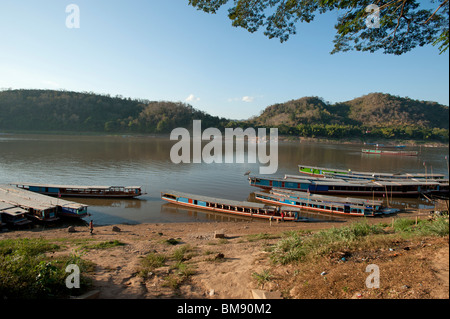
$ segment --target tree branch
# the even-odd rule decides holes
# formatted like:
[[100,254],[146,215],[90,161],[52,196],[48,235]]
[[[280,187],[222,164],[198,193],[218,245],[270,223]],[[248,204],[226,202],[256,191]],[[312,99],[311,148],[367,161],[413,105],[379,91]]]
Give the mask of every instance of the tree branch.
[[423,24],[427,24],[432,18],[440,9],[443,6],[448,2],[448,0],[444,0],[446,1],[442,2],[439,6],[428,19],[424,22],[423,23]]

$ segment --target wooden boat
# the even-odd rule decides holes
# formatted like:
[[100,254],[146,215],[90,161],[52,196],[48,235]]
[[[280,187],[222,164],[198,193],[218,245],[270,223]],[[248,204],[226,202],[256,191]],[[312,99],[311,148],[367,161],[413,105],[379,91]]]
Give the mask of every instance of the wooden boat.
[[433,180],[421,181],[409,180],[387,181],[357,180],[353,180],[330,178],[313,178],[291,175],[285,175],[285,178],[275,177],[249,176],[248,179],[251,186],[267,189],[277,188],[308,192],[313,194],[338,195],[375,196],[390,196],[403,197],[418,196],[423,193],[426,194],[437,193],[449,193],[449,184],[448,180]]
[[291,221],[306,221],[307,219],[299,216],[300,211],[298,209],[289,207],[275,207],[253,202],[231,200],[190,194],[174,191],[165,191],[161,193],[161,198],[168,202],[183,206],[191,207],[211,211],[226,213],[239,216],[251,217],[265,219],[269,219]]
[[43,201],[38,198],[38,196],[42,196],[44,195],[37,194],[5,185],[0,185],[0,202],[7,203],[26,210],[29,213],[26,215],[38,221],[45,222],[52,222],[58,220],[57,213],[57,206],[47,201]]
[[415,151],[407,151],[393,150],[389,150],[369,149],[362,149],[361,152],[365,154],[378,155],[387,155],[406,156],[417,156],[419,152]]
[[14,183],[13,185],[20,188],[45,195],[63,197],[94,197],[117,198],[132,198],[137,197],[143,194],[140,186],[86,186],[66,185],[44,184],[22,183]]
[[60,218],[56,215],[76,217],[82,218],[86,216],[88,206],[86,205],[48,196],[7,185],[0,185],[0,202],[8,203],[24,209],[28,211],[28,215],[39,221],[49,222],[54,221]]
[[343,169],[325,168],[321,167],[302,165],[298,165],[300,173],[311,176],[323,178],[324,177],[349,178],[359,179],[380,180],[389,180],[412,179],[444,179],[446,175],[442,174],[434,174],[412,173],[404,173],[400,174],[390,173],[366,172],[354,171],[350,169],[347,170]]
[[344,198],[332,196],[319,195],[302,192],[300,192],[278,189],[272,189],[269,193],[255,192],[255,198],[261,201],[269,203],[297,207],[303,209],[319,212],[352,216],[373,216],[381,214],[391,214],[399,211],[396,209],[387,209],[382,206],[382,201],[376,200],[369,200],[353,198]]
[[19,207],[6,203],[0,201],[0,221],[14,227],[19,227],[29,225],[32,221],[26,218],[28,211]]

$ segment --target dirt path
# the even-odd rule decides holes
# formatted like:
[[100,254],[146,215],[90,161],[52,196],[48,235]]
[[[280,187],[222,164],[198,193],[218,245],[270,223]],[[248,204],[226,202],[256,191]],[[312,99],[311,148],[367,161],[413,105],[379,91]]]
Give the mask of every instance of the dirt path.
[[435,273],[436,278],[438,283],[433,290],[431,294],[433,298],[444,298],[449,299],[449,248],[445,247],[438,250],[432,257],[432,261],[431,268]]

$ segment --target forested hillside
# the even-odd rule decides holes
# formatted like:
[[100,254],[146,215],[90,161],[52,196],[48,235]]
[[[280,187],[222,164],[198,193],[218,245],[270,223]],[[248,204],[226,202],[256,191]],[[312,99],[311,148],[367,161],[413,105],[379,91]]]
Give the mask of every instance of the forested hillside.
[[10,90],[0,92],[0,131],[4,130],[21,131],[63,131],[86,132],[123,132],[146,133],[168,133],[175,127],[187,127],[192,126],[192,119],[200,119],[206,125],[221,128],[227,120],[212,116],[195,109],[188,104],[162,101],[133,100],[129,98],[115,97],[90,93],[81,93],[62,91],[38,90]]
[[339,138],[346,137],[370,137],[435,140],[448,141],[449,119],[449,110],[448,106],[441,105],[435,102],[421,101],[379,93],[374,93],[345,102],[331,104],[318,97],[304,97],[299,99],[273,105],[266,108],[261,115],[247,121],[247,125],[278,127],[283,135],[318,136]]
[[222,130],[226,127],[277,127],[281,135],[336,138],[359,138],[363,140],[373,138],[387,138],[449,141],[449,107],[434,102],[420,101],[379,93],[373,93],[349,101],[331,104],[318,97],[306,97],[268,106],[259,116],[243,121],[235,121],[210,115],[202,111],[194,109],[191,105],[179,102],[141,100],[90,93],[44,90],[0,90],[0,132],[9,131],[35,131],[49,132],[54,131],[116,133],[168,133],[176,127],[190,128],[194,119],[202,120],[202,128],[215,127]]

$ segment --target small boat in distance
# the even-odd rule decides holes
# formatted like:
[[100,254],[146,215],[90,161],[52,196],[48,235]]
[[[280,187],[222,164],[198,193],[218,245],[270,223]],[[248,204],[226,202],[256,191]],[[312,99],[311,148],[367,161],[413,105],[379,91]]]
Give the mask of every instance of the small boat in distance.
[[174,204],[222,213],[226,213],[239,216],[248,217],[289,221],[307,221],[307,219],[299,216],[300,211],[299,209],[285,206],[281,207],[276,207],[258,203],[245,201],[237,201],[190,194],[174,191],[165,191],[161,193],[161,199]]
[[408,151],[394,150],[390,150],[370,149],[363,149],[360,151],[364,154],[377,155],[387,155],[406,156],[417,156],[419,152],[415,151]]
[[65,185],[44,184],[24,183],[13,183],[9,184],[19,188],[38,193],[51,196],[66,197],[91,197],[114,198],[133,198],[144,194],[141,189],[141,186],[87,186]]

